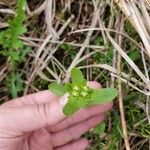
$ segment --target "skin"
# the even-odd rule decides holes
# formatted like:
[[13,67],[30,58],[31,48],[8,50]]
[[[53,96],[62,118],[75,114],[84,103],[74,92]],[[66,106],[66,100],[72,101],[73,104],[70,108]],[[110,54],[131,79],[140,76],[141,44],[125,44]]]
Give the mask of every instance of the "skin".
[[[97,126],[104,118],[104,113],[108,110],[112,108],[112,103],[109,103],[101,105],[94,106],[84,109],[82,109],[73,115],[69,117],[65,117],[62,111],[64,105],[66,104],[67,100],[66,96],[60,97],[55,96],[54,94],[49,91],[42,91],[37,93],[26,96],[13,100],[1,105],[0,110],[0,149],[5,150],[78,150],[84,150],[88,146],[88,142],[85,138],[80,138],[80,136],[87,132],[90,129]],[[101,87],[99,83],[90,81],[92,82],[88,82],[88,86],[92,88],[99,88]]]

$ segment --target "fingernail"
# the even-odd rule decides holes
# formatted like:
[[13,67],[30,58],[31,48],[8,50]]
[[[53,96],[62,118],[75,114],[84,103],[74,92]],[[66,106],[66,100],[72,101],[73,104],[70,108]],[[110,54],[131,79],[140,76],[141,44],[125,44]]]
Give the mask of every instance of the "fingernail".
[[63,106],[67,103],[68,99],[69,93],[66,93],[65,95],[60,98],[60,102],[61,106]]

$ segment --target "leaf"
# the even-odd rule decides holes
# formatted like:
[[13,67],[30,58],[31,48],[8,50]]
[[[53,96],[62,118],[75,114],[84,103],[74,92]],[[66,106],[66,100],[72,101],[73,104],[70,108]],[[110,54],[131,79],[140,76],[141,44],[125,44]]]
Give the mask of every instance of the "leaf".
[[128,54],[128,55],[134,62],[138,60],[139,58],[140,60],[140,52],[136,49],[131,50]]
[[79,69],[75,68],[74,67],[71,71],[71,75],[72,81],[74,84],[78,84],[84,81],[85,80],[82,73]]
[[5,80],[7,88],[10,93],[12,98],[17,98],[18,97],[18,93],[20,93],[23,89],[23,80],[21,79],[21,75],[17,73],[13,72],[11,74],[7,76],[6,81]]
[[[25,8],[26,4],[26,0],[18,0],[17,3],[16,16],[15,14],[14,18],[8,21],[9,25],[9,27],[5,30],[0,33],[0,46],[2,46],[5,56],[9,57],[10,59],[11,64],[17,64],[21,63],[21,58],[19,57],[21,54],[20,48],[21,50],[23,47],[23,42],[18,37],[27,31],[27,29],[24,24],[24,22],[26,19]],[[5,53],[6,52],[8,53]],[[14,56],[15,55],[17,56]]]
[[71,83],[66,83],[65,86],[66,91],[69,92],[72,90]]
[[69,96],[67,104],[63,107],[63,113],[67,116],[69,116],[73,114],[79,110],[81,108],[78,97]]
[[31,48],[27,47],[24,47],[24,49],[22,49],[20,55],[20,60],[21,58],[20,62],[25,62],[27,54],[31,51]]
[[104,122],[100,123],[95,129],[95,132],[99,134],[100,134],[104,133],[105,129],[106,126]]
[[85,108],[83,107],[87,106],[87,98],[79,97],[78,106],[79,104],[80,108]]
[[86,86],[86,80],[84,79],[80,82],[76,83],[72,83],[71,87],[72,85],[72,89],[74,86],[78,86],[81,87]]
[[118,93],[116,89],[114,88],[103,88],[98,90],[96,89],[97,90],[92,89],[90,94],[90,98],[86,100],[88,100],[88,106],[97,104],[101,104],[106,103],[111,101],[116,97]]
[[67,94],[67,91],[63,85],[56,83],[51,83],[48,87],[50,91],[52,91],[55,95],[59,96],[63,96],[66,92]]

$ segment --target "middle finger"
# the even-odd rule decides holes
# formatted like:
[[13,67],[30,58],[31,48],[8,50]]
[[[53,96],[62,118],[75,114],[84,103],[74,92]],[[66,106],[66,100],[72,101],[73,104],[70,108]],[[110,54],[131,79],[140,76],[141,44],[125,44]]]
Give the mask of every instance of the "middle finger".
[[111,109],[112,107],[112,103],[113,102],[109,103],[106,104],[93,106],[85,109],[81,109],[80,111],[76,113],[72,116],[69,117],[57,124],[56,125],[47,127],[47,130],[51,132],[57,132],[66,128],[74,124],[78,123],[87,119],[96,115],[106,112],[106,111]]
[[59,132],[51,134],[52,135],[52,139],[54,147],[57,147],[62,145],[67,144],[67,143],[77,139],[82,135],[88,131],[88,130],[97,126],[104,118],[104,114],[100,114],[95,116],[94,116],[91,118],[80,123],[70,127]]

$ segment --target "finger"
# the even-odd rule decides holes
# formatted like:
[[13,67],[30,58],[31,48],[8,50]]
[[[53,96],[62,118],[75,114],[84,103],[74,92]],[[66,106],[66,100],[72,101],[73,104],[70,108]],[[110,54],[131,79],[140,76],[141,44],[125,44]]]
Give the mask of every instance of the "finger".
[[[45,91],[38,92],[34,94],[32,94],[18,98],[17,98],[12,101],[10,101],[2,105],[4,106],[1,107],[17,107],[29,105],[37,104],[53,101],[58,100],[58,98],[61,98],[55,95],[49,90],[45,90]],[[89,83],[88,81],[88,85],[92,88],[92,87],[95,88],[93,87],[98,88],[102,86],[99,83],[94,81],[90,81]]]
[[92,106],[86,109],[83,109],[78,112],[72,116],[68,118],[67,118],[59,123],[53,126],[51,126],[47,127],[47,130],[51,132],[57,132],[66,128],[72,125],[80,122],[98,114],[104,113],[105,112],[111,109],[112,107],[112,102],[110,103],[100,105]]
[[32,94],[18,98],[15,99],[4,104],[2,107],[18,107],[30,105],[43,103],[48,102],[49,102],[53,101],[58,100],[59,97],[55,95],[51,92],[49,90],[45,90],[45,91],[38,92],[34,94]]
[[24,132],[28,132],[42,128],[47,126],[48,125],[53,125],[61,121],[65,118],[64,114],[63,114],[62,110],[66,102],[67,98],[65,96],[60,99],[61,100],[46,103],[30,105],[29,106],[17,107],[12,107],[14,108],[9,107],[4,109],[0,109],[0,129],[7,132],[8,133],[10,132],[11,134],[10,135],[14,135],[18,136],[24,134]]
[[49,132],[45,129],[41,129],[39,130],[38,130],[32,133],[32,138],[29,139],[31,140],[25,140],[25,144],[28,146],[29,144],[31,148],[32,147],[33,150],[52,150],[51,136]]
[[100,114],[98,115],[93,117],[87,120],[73,126],[61,131],[57,133],[53,133],[52,135],[52,139],[54,147],[60,146],[65,144],[71,141],[78,139],[81,135],[85,133],[90,129],[97,126],[104,118],[104,114]]
[[55,150],[85,150],[87,148],[88,144],[88,140],[83,138],[80,139],[70,143],[58,148],[54,149]]
[[89,88],[97,89],[102,88],[101,84],[95,81],[88,81],[87,84],[87,86],[91,87]]
[[[76,113],[72,116],[68,118],[67,118],[63,121],[59,123],[54,126],[47,127],[47,131],[48,130],[52,132],[57,132],[72,125],[73,124],[80,122],[89,118],[100,113],[104,113],[106,111],[111,109],[112,107],[112,102],[106,104],[93,106],[86,109],[83,109]],[[97,88],[101,88],[101,84],[95,81],[90,81],[88,82],[87,83],[87,84],[89,87],[97,89]]]

